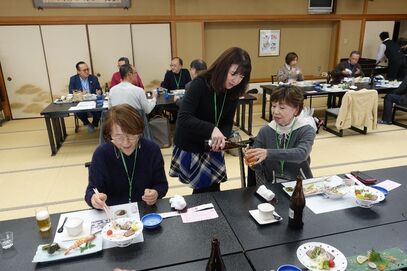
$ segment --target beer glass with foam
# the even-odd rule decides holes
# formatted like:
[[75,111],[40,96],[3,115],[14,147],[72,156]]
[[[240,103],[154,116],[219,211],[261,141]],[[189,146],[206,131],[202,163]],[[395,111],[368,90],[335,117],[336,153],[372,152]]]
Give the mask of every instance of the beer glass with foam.
[[38,207],[40,208],[36,208],[35,212],[36,216],[36,219],[39,230],[42,232],[48,231],[51,227],[51,222],[49,213],[47,207]]

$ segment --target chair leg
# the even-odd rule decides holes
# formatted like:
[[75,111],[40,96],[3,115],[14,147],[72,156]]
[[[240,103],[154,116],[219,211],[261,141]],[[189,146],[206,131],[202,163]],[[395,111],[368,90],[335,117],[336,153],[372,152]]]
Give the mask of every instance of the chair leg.
[[337,136],[342,137],[343,135],[343,131],[342,129],[338,131],[335,130],[329,127],[328,126],[328,115],[332,115],[330,114],[326,111],[325,112],[325,127],[324,125],[325,130]]
[[394,106],[393,108],[392,119],[392,124],[393,124],[400,127],[405,128],[407,129],[407,124],[405,123],[400,122],[395,120],[396,112],[398,110],[405,112],[407,112],[407,109],[406,111],[397,107],[398,106]]

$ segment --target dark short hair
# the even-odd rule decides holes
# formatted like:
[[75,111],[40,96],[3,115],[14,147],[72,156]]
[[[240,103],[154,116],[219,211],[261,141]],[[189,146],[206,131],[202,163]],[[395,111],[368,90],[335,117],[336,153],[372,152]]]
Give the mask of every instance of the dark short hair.
[[194,68],[197,72],[200,71],[207,70],[207,66],[206,62],[201,59],[197,59],[193,60],[190,64],[190,68]]
[[398,43],[400,47],[407,45],[407,38],[401,37],[398,39]]
[[82,64],[87,64],[83,61],[79,61],[75,66],[77,71],[79,71],[79,66]]
[[129,59],[126,57],[120,57],[118,60],[118,62],[123,61],[126,63],[124,64],[130,64]]
[[297,58],[298,60],[298,55],[294,52],[288,52],[285,58],[286,65],[287,64],[288,66],[291,62]]
[[134,72],[133,67],[129,64],[124,64],[120,66],[119,70],[121,78],[123,79],[129,74]]
[[179,59],[178,60],[181,66],[183,66],[183,60],[179,57],[173,57],[171,60]]
[[240,83],[231,89],[232,97],[236,99],[243,94],[247,87],[250,80],[250,76],[252,68],[251,64],[251,60],[249,54],[244,49],[237,47],[231,47],[222,53],[213,63],[207,71],[203,72],[202,76],[207,80],[211,88],[215,92],[225,92],[225,84],[231,65],[235,64],[239,66],[235,72],[244,76],[244,77]]
[[103,126],[102,130],[104,138],[111,141],[111,134],[113,125],[116,124],[121,128],[123,132],[132,135],[143,134],[144,126],[144,122],[138,111],[133,107],[127,104],[122,104],[111,107],[106,113],[105,118],[103,122]]
[[271,98],[270,96],[270,101],[273,102],[285,103],[293,107],[297,107],[299,108],[298,112],[298,116],[300,114],[303,108],[304,102],[304,98],[302,90],[298,87],[296,86],[290,85],[288,86],[281,86],[275,89],[272,93]]
[[351,52],[349,56],[350,57],[354,54],[361,56],[361,55],[360,51],[355,50]]
[[383,41],[388,38],[389,38],[389,32],[381,32],[379,35],[380,39]]

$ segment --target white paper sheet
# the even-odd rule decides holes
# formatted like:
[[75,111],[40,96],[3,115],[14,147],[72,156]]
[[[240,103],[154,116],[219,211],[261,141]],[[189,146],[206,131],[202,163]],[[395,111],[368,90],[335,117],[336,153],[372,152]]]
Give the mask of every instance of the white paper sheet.
[[[77,239],[82,236],[86,236],[90,234],[90,226],[92,221],[102,220],[107,218],[107,217],[105,212],[93,209],[90,209],[71,213],[61,214],[57,227],[57,229],[61,226],[65,217],[71,218],[76,217],[84,219],[83,228],[83,232],[79,236],[73,237],[68,237],[66,228],[62,233],[55,232],[54,242],[59,242],[69,240]],[[122,209],[127,211],[127,216],[133,218],[140,220],[140,216],[138,207],[137,203],[128,203],[120,205],[110,206],[110,208],[113,213],[118,210]],[[115,247],[115,244],[105,240],[103,240],[103,249]],[[144,242],[143,234],[134,239],[133,243]]]
[[190,223],[207,220],[213,219],[218,217],[218,215],[215,209],[213,208],[205,210],[192,212],[182,213],[181,216],[183,223]]
[[72,107],[69,108],[69,111],[81,110],[92,109],[96,108],[96,102],[94,101],[85,101],[83,102],[79,102],[76,106]]
[[386,180],[382,182],[375,185],[381,187],[387,190],[388,191],[390,191],[401,186],[401,184],[390,180]]

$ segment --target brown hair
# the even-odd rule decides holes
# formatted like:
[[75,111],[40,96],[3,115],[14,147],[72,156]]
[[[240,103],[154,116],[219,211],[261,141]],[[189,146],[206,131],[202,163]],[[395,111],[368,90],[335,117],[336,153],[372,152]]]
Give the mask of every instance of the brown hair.
[[142,134],[144,129],[144,123],[143,119],[135,108],[127,104],[122,104],[111,107],[106,113],[105,118],[103,122],[103,135],[105,139],[111,140],[111,134],[113,125],[116,124],[121,127],[122,131],[125,133],[132,135]]
[[287,65],[290,65],[291,62],[297,58],[298,61],[298,55],[294,52],[290,52],[288,53],[287,54],[285,58],[285,61]]
[[243,94],[247,87],[250,80],[250,74],[252,69],[250,56],[244,49],[236,47],[232,47],[223,52],[214,62],[206,72],[203,72],[202,76],[206,78],[211,88],[215,92],[225,92],[225,82],[226,82],[230,67],[234,64],[238,65],[236,73],[243,75],[244,77],[241,82],[230,90],[233,94],[232,93],[232,97],[236,99]]
[[274,90],[270,98],[270,101],[273,102],[285,103],[293,107],[298,107],[298,111],[297,115],[299,115],[303,109],[304,99],[303,93],[301,89],[295,86],[281,86]]

